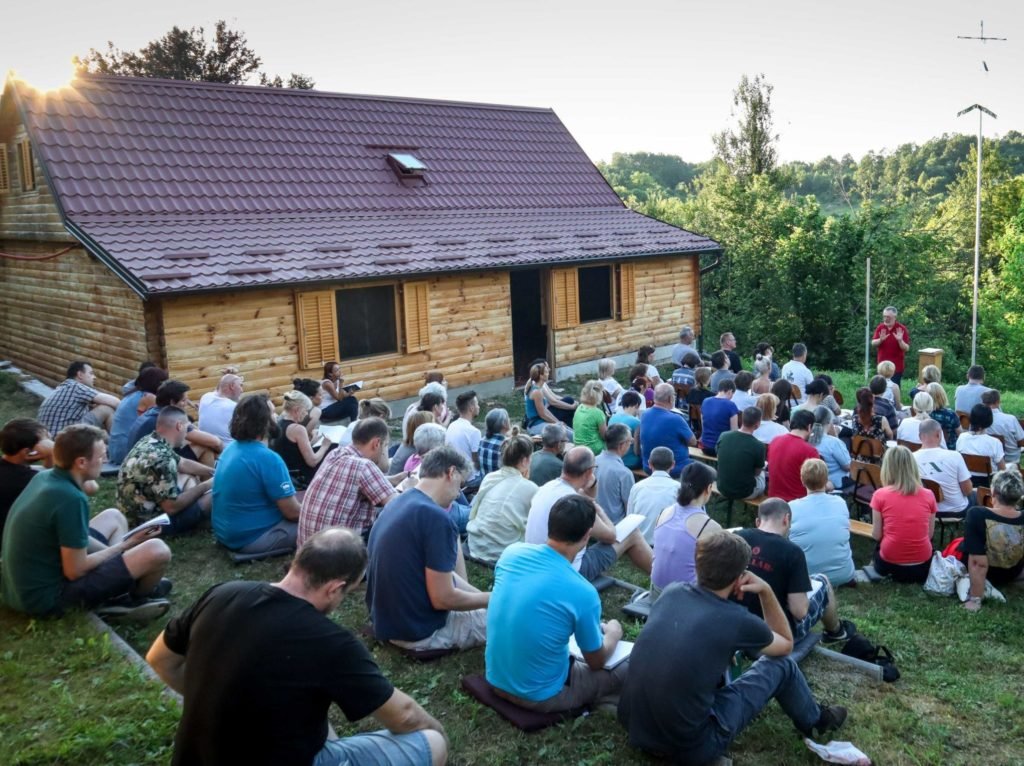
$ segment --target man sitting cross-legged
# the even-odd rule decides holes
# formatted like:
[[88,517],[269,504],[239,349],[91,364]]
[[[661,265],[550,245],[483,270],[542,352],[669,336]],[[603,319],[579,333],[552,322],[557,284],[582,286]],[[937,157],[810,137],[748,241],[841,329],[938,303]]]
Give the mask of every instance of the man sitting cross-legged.
[[460,493],[462,484],[473,471],[473,466],[456,448],[442,445],[425,454],[419,468],[419,481],[416,487],[404,492],[383,510],[370,530],[367,600],[375,637],[414,651],[473,647],[484,643],[486,635],[486,610],[491,594],[480,592],[455,572],[460,557],[459,536],[455,521],[446,510]]
[[[800,641],[820,619],[825,629],[824,640],[830,642],[845,640],[853,631],[852,622],[838,619],[836,598],[828,578],[821,574],[808,574],[805,555],[802,549],[788,539],[792,518],[791,510],[786,502],[777,498],[769,498],[759,505],[755,529],[742,529],[737,533],[747,541],[752,551],[749,569],[769,584],[790,624],[794,641]],[[762,602],[749,592],[743,599],[745,606],[754,614],[762,617]]]
[[[365,539],[374,521],[377,507],[385,506],[398,496],[394,487],[378,466],[380,456],[387,453],[389,431],[386,423],[382,418],[372,417],[356,421],[352,428],[352,444],[334,450],[325,458],[304,495],[299,519],[298,544],[322,529],[332,526],[343,526],[359,532]],[[407,471],[396,476],[404,480],[408,475]]]
[[[587,447],[577,446],[567,452],[563,462],[562,475],[542,486],[534,496],[527,521],[525,542],[544,545],[547,540],[548,516],[554,503],[562,497],[579,493],[594,499],[597,493],[594,453]],[[594,581],[613,565],[625,553],[637,568],[650,575],[653,554],[638,528],[621,541],[616,541],[615,526],[598,504],[597,515],[591,536],[592,544],[576,553],[572,567],[590,581]]]
[[[364,542],[351,530],[329,529],[312,536],[298,551],[287,574],[277,583],[234,581],[214,586],[184,613],[174,618],[149,649],[147,661],[167,684],[184,697],[182,714],[175,738],[173,764],[244,764],[251,766],[290,764],[384,766],[392,764],[439,766],[446,762],[447,744],[443,726],[384,676],[363,643],[328,616],[360,582],[367,563]],[[327,715],[333,701],[351,722],[371,716],[385,729],[340,739],[331,738]]]
[[141,439],[131,450],[122,463],[117,478],[117,495],[119,508],[135,522],[144,521],[162,512],[167,513],[172,521],[166,533],[177,534],[191,530],[209,517],[211,499],[212,477],[183,489],[179,483],[179,463],[182,459],[174,450],[184,447],[189,419],[184,411],[175,407],[166,407],[161,410],[154,433]]
[[[622,636],[622,626],[615,620],[601,624],[601,601],[596,589],[571,567],[577,553],[586,548],[596,517],[596,506],[591,499],[574,493],[556,501],[548,517],[548,538],[545,545],[515,543],[502,554],[496,566],[492,600],[488,613],[488,642],[485,653],[487,679],[498,695],[522,707],[543,712],[567,711],[595,704],[615,704],[628,668],[628,659],[610,671],[603,668]],[[583,660],[571,658],[567,644],[572,635],[583,654]]]
[[50,434],[56,434],[70,424],[82,423],[97,426],[109,432],[112,425],[114,413],[120,402],[119,398],[113,395],[101,392],[94,388],[95,374],[90,363],[78,360],[70,364],[66,373],[66,378],[40,406],[37,417]]
[[123,605],[121,616],[139,619],[156,617],[166,612],[170,604],[162,598],[170,589],[170,581],[160,579],[172,555],[166,544],[153,538],[160,532],[155,526],[126,538],[127,519],[116,509],[106,509],[90,521],[88,498],[82,487],[98,478],[106,457],[105,432],[94,426],[78,424],[69,426],[56,437],[53,450],[55,467],[37,475],[12,506],[5,528],[2,552],[2,599],[12,609],[33,615],[58,614],[70,607],[94,608],[109,600],[126,594],[146,598],[152,596],[156,601],[139,601]]
[[[633,649],[617,715],[628,732],[630,745],[679,763],[704,764],[717,759],[774,697],[800,732],[809,737],[839,728],[847,716],[843,707],[821,706],[815,701],[799,666],[789,655],[794,644],[789,623],[769,584],[746,569],[752,555],[748,544],[735,534],[719,531],[699,540],[696,554],[697,586],[679,583],[669,586],[651,609],[650,616]],[[732,684],[721,684],[737,650],[763,655]],[[748,594],[760,600],[764,619],[754,615],[729,599]]]

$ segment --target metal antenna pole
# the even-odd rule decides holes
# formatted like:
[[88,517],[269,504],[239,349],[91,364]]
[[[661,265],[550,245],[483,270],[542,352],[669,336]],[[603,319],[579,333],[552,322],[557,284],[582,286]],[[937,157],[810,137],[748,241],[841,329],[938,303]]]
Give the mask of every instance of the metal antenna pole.
[[977,320],[979,293],[980,252],[981,220],[981,200],[982,160],[982,118],[985,113],[994,119],[998,116],[978,103],[958,112],[958,117],[975,110],[979,111],[979,123],[977,145],[976,206],[974,266],[972,312],[972,343],[971,362],[972,366],[976,364],[977,336]]

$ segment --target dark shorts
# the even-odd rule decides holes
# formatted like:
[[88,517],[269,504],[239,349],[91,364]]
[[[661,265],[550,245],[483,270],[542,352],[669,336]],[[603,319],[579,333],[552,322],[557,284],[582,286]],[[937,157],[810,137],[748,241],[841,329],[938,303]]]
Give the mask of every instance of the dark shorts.
[[595,543],[587,548],[581,561],[580,572],[589,582],[595,580],[614,565],[617,559],[617,553],[612,545],[605,543]]
[[[106,561],[76,580],[65,580],[60,597],[60,607],[65,608],[74,607],[93,608],[113,598],[130,592],[135,587],[135,581],[128,569],[122,556],[120,555]],[[92,535],[103,542],[102,535]]]
[[190,531],[199,525],[204,519],[206,515],[200,506],[198,500],[189,506],[175,514],[170,516],[171,522],[170,526],[163,531],[161,536],[168,536],[181,534]]
[[190,444],[186,443],[184,446],[173,451],[180,456],[180,457],[198,462],[199,459]]

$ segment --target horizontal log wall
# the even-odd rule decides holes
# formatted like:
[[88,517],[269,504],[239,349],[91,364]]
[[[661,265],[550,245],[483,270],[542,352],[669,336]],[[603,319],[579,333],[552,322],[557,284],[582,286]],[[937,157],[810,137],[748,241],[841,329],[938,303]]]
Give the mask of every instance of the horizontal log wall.
[[64,228],[61,216],[53,196],[47,184],[38,156],[35,157],[35,190],[23,191],[16,148],[18,143],[27,136],[23,125],[13,126],[5,126],[0,132],[0,142],[6,143],[11,190],[7,193],[0,193],[0,240],[26,240],[52,242],[70,242],[74,241]]
[[635,260],[636,309],[634,317],[628,320],[607,320],[582,324],[569,329],[554,331],[555,367],[633,352],[644,344],[659,346],[677,342],[679,329],[687,323],[699,334],[699,259],[695,256],[673,256],[662,258]]
[[[68,363],[76,358],[90,361],[95,369],[97,388],[116,394],[125,380],[134,378],[139,364],[148,354],[142,301],[104,265],[79,248],[53,259],[35,262],[0,258],[0,358],[8,359],[52,386],[63,380]],[[62,244],[0,241],[0,250],[37,255],[58,251]]]
[[[292,290],[252,290],[160,300],[165,350],[171,376],[186,381],[197,394],[213,389],[225,366],[236,366],[245,378],[247,391],[268,390],[275,399],[290,388],[293,377],[321,378],[322,369],[298,369],[297,328]],[[426,371],[443,369],[451,386],[456,387],[512,376],[512,360],[508,274],[498,272],[438,277],[430,280],[431,346],[425,351],[409,354],[395,354],[340,362],[347,381],[365,380],[367,388],[363,394],[393,400],[415,395],[422,385]]]

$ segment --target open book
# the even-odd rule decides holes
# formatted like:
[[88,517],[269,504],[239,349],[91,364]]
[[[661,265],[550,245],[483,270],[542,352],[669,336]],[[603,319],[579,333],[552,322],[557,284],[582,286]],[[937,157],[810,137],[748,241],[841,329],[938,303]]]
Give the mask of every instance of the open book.
[[362,389],[364,385],[364,381],[361,380],[341,386],[343,390],[349,393],[353,393]]
[[[339,444],[342,437],[348,430],[350,426],[338,425],[329,425],[321,424],[318,429],[321,436],[327,438],[334,444]],[[315,448],[319,446],[319,439],[313,446]]]
[[[603,667],[607,670],[613,669],[630,657],[634,644],[630,641],[620,640],[612,654],[606,661]],[[576,641],[574,635],[569,637],[569,649],[571,654],[578,659],[583,659],[583,654]]]
[[616,541],[621,543],[646,520],[646,516],[642,514],[629,514],[615,525],[616,537]]
[[171,520],[167,513],[163,513],[128,531],[123,537],[126,538],[151,527],[157,526],[162,527],[170,526]]

